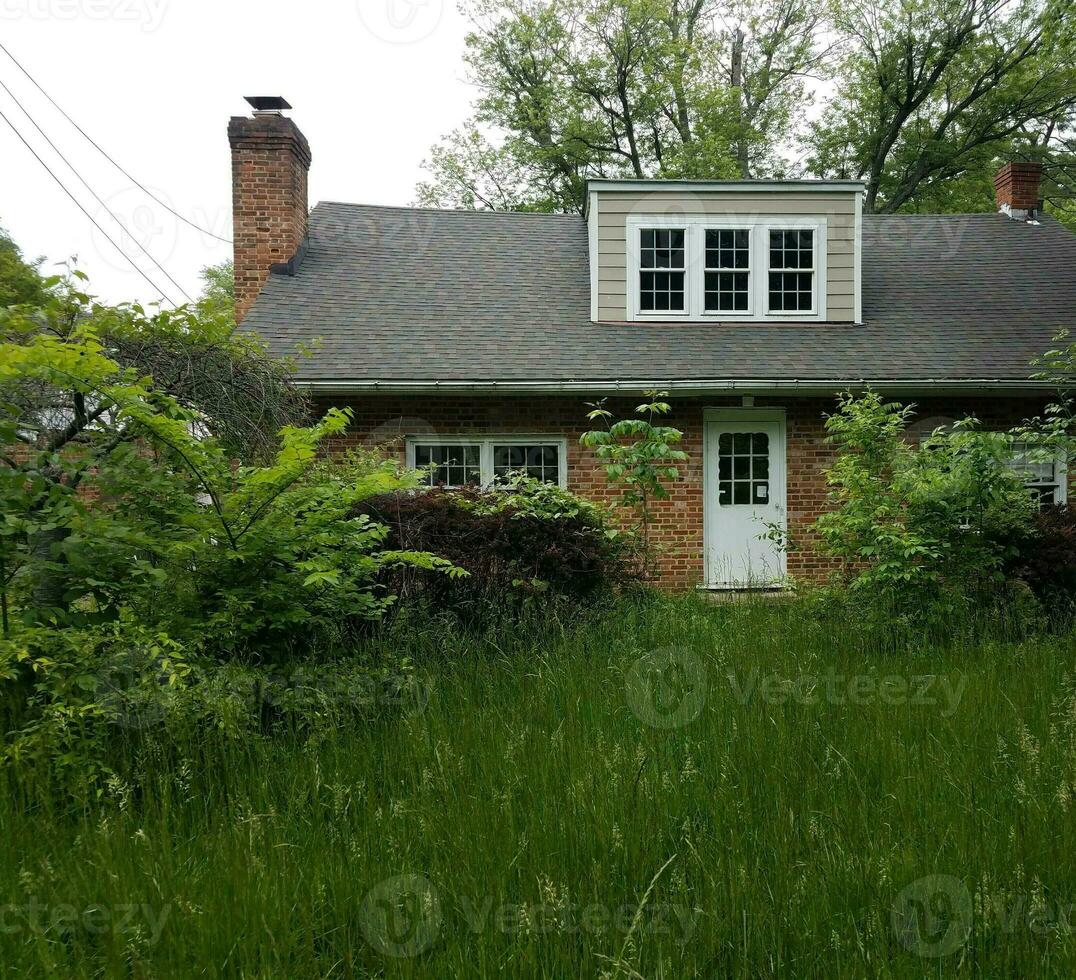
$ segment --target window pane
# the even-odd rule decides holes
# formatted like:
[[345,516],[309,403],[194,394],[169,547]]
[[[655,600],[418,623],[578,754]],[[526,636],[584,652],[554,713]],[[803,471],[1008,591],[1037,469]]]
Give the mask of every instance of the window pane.
[[510,446],[494,445],[494,479],[503,478],[514,472],[522,472],[532,478],[550,483],[559,483],[559,471],[560,447],[556,445],[540,444]]
[[685,272],[669,272],[641,271],[640,276],[640,310],[645,311],[684,311],[685,278]]
[[481,483],[480,458],[480,446],[476,444],[438,445],[415,445],[415,460],[416,468],[433,467],[426,472],[425,483],[430,486],[460,486]]
[[814,267],[813,249],[814,233],[813,230],[770,230],[770,270],[810,269]]
[[813,307],[813,288],[814,274],[810,272],[769,272],[769,295],[771,311],[780,312],[812,311]]
[[770,503],[769,466],[770,438],[766,432],[722,433],[718,443],[718,503],[723,506],[736,505],[764,506]]
[[640,235],[640,268],[645,269],[663,268],[668,269],[684,269],[685,230],[681,229],[642,229]]

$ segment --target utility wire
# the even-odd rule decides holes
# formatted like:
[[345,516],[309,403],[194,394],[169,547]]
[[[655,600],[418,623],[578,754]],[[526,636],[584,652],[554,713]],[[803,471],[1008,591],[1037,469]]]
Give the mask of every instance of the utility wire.
[[0,50],[6,55],[65,119],[122,174],[144,193],[178,219],[198,231],[225,244],[232,244],[232,240],[220,236],[198,225],[175,210],[132,176],[91,137],[43,88],[37,81],[0,41]]
[[0,117],[10,128],[64,192],[112,245],[135,269],[156,292],[174,306],[178,305],[145,273],[97,221],[75,196],[71,192],[26,139],[4,112],[0,109]]
[[104,200],[98,195],[79,171],[67,158],[45,132],[6,84],[0,78],[0,86],[15,103],[41,136],[71,171],[95,200],[124,231],[147,258],[191,304],[194,300],[163,266],[130,231]]

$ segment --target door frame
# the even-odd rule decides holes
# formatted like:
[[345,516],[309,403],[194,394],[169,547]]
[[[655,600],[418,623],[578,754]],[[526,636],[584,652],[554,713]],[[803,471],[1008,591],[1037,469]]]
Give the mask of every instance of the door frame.
[[[777,437],[771,448],[771,468],[770,472],[771,496],[777,491],[777,503],[781,516],[781,522],[787,535],[787,413],[784,407],[765,408],[732,406],[705,408],[703,412],[703,477],[704,589],[730,591],[749,588],[738,584],[715,582],[711,570],[711,543],[717,527],[716,515],[717,453],[710,449],[712,424],[729,422],[742,423],[759,422],[777,425]],[[787,553],[783,548],[778,554],[781,577],[787,576]],[[780,582],[763,588],[782,588]]]

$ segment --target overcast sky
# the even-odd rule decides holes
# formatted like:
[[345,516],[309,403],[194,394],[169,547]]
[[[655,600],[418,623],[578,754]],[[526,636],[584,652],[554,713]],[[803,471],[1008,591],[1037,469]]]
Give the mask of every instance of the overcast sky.
[[[230,166],[226,130],[229,116],[249,113],[243,95],[283,95],[295,107],[292,115],[312,144],[310,199],[389,204],[410,204],[429,146],[465,119],[473,92],[464,79],[463,43],[467,25],[450,0],[0,0],[0,40],[59,105],[133,176],[186,217],[226,238],[230,237]],[[0,119],[0,222],[27,254],[58,262],[73,254],[90,277],[94,293],[108,300],[155,299],[157,295],[90,223]],[[232,257],[230,247],[185,226],[136,189],[61,117],[16,66],[0,51],[0,79],[148,251],[191,296],[197,295],[200,267]],[[7,92],[0,88],[0,108],[114,239],[125,235],[43,140]],[[182,298],[128,238],[122,242],[152,278],[176,300]]]

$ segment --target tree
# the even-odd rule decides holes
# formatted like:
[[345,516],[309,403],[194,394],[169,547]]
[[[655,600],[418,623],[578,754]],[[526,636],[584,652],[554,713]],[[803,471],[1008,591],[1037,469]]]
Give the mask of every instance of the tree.
[[840,87],[806,142],[809,153],[808,170],[820,176],[864,179],[866,209],[884,213],[906,210],[984,210],[994,206],[990,179],[1000,160],[1021,157],[1049,161],[1066,156],[1064,141],[1076,114],[1076,39],[1071,6],[1051,0],[858,0],[838,6],[835,27],[848,43],[839,69]]
[[658,424],[660,417],[670,414],[672,408],[665,400],[666,392],[645,391],[647,401],[635,408],[635,418],[615,419],[603,401],[593,404],[586,418],[606,424],[606,428],[587,431],[579,438],[582,445],[593,450],[609,482],[622,487],[621,504],[635,512],[637,522],[633,530],[639,538],[642,576],[651,580],[657,576],[657,557],[651,534],[652,502],[670,497],[665,483],[679,480],[678,464],[688,460],[687,453],[675,447],[682,441],[683,433],[674,427]]
[[822,0],[761,0],[749,6],[740,0],[479,0],[470,10],[476,29],[468,36],[466,61],[479,92],[472,121],[434,148],[426,165],[432,179],[419,185],[418,200],[428,205],[578,211],[583,208],[586,180],[593,177],[747,177],[779,172],[784,167],[777,149],[790,139],[807,100],[806,78],[826,71],[831,49],[823,43]]
[[[146,430],[115,392],[120,390],[131,404],[174,407],[195,436],[212,438],[235,461],[275,458],[279,431],[306,418],[306,405],[290,380],[289,365],[269,357],[256,339],[237,333],[231,315],[214,315],[187,307],[149,312],[137,305],[105,306],[81,290],[86,277],[77,272],[44,280],[41,301],[0,309],[0,345],[11,362],[0,366],[0,400],[2,411],[0,473],[7,491],[22,502],[26,520],[10,532],[28,539],[28,554],[39,570],[33,587],[35,603],[41,610],[63,608],[63,544],[71,528],[53,513],[58,499],[75,506],[80,485],[125,447],[140,445]],[[110,379],[108,393],[94,382],[93,369]],[[123,375],[113,379],[113,366]],[[9,565],[3,575],[15,574]]]
[[40,259],[34,262],[27,262],[23,257],[21,251],[4,229],[0,226],[0,309],[14,304],[40,302],[44,297],[44,280],[39,271]]
[[234,320],[235,298],[234,265],[230,260],[218,264],[204,267],[200,274],[203,284],[202,292],[197,302],[199,309],[205,314],[229,316]]

